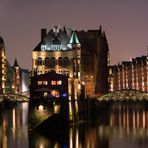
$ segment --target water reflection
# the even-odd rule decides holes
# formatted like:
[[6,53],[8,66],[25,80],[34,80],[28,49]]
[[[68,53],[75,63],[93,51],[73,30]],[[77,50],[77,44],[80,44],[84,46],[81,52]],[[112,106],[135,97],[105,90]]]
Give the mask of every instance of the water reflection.
[[124,104],[114,104],[111,109],[110,114],[110,127],[114,127],[115,130],[112,131],[112,135],[115,137],[118,134],[120,138],[122,139],[126,139],[125,138],[133,140],[134,143],[140,144],[138,143],[145,145],[143,146],[148,146],[146,140],[148,140],[148,110],[147,106],[144,105],[146,104],[137,103],[139,104],[128,104],[130,105]]
[[28,103],[21,103],[23,104],[18,104],[18,105],[12,108],[4,109],[4,108],[2,109],[3,106],[1,106],[0,123],[1,121],[0,128],[0,140],[1,144],[0,144],[2,148],[15,148],[19,147],[24,148],[28,147],[29,143],[28,142],[28,118]]
[[[7,109],[2,109],[1,107],[0,114],[0,147],[5,148],[21,147],[22,148],[71,148],[116,148],[121,147],[132,148],[144,148],[148,147],[148,107],[145,102],[131,103],[119,103],[105,104],[97,103],[96,106],[90,107],[89,103],[75,102],[69,102],[68,107],[68,117],[70,121],[71,125],[68,129],[63,132],[59,131],[55,131],[39,132],[32,130],[28,130],[28,119],[31,120],[31,124],[36,124],[49,117],[53,115],[52,114],[61,112],[63,106],[57,103],[45,105],[46,104],[31,105],[28,107],[28,103],[23,103],[11,108]],[[29,119],[28,116],[28,109],[29,107]]]
[[138,129],[144,130],[148,128],[148,112],[147,107],[146,109],[144,105],[135,105],[137,106],[125,105],[118,104],[112,106],[114,107],[111,108],[110,115],[110,125],[111,127],[116,125],[116,126],[120,128],[123,127],[121,128],[126,128],[128,131],[129,129],[136,130],[140,130]]

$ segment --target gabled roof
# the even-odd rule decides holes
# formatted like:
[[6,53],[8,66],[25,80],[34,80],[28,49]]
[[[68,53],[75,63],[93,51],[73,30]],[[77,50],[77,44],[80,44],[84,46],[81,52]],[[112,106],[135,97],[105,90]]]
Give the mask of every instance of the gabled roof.
[[51,29],[50,29],[48,33],[46,35],[43,40],[39,42],[39,44],[32,50],[35,51],[42,51],[41,46],[44,45],[45,45],[46,50],[55,50],[54,48],[54,44],[55,46],[58,45],[58,50],[62,49],[60,50],[66,50],[70,48],[67,46],[69,42],[70,38],[66,31],[60,28],[56,27]]
[[41,42],[32,50],[35,51],[41,51]]

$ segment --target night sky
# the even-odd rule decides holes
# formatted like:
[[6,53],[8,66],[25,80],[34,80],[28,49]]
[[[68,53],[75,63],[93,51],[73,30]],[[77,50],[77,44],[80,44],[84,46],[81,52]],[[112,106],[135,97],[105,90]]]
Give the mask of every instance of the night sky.
[[141,56],[146,54],[148,43],[148,1],[146,0],[72,0],[8,0],[0,0],[0,36],[2,36],[5,42],[6,50],[6,57],[12,65],[15,57],[16,57],[20,66],[22,67],[31,69],[32,64],[31,59],[32,49],[37,45],[40,40],[40,32],[41,28],[45,28],[49,29],[55,25],[65,26],[76,30],[99,29],[100,24],[104,30],[105,30],[109,45],[111,57],[111,63],[115,64],[123,60],[128,60],[132,57]]

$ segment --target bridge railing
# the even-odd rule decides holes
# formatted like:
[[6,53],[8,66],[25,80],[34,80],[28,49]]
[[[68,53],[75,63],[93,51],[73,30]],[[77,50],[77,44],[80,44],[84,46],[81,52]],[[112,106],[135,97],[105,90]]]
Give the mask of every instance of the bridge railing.
[[117,101],[132,100],[136,100],[134,101],[139,100],[148,100],[148,93],[138,91],[132,90],[120,90],[122,91],[118,91],[109,93],[97,98],[98,101],[111,101],[109,100],[113,101]]
[[27,95],[17,94],[0,94],[0,102],[5,101],[29,101],[29,97]]

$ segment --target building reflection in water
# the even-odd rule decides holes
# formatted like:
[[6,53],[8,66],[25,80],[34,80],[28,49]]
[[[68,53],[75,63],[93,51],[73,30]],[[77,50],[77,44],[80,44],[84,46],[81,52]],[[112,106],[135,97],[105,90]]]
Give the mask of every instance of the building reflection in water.
[[[16,147],[27,148],[44,148],[48,147],[59,148],[61,147],[66,148],[113,148],[120,147],[124,145],[131,148],[141,148],[148,147],[148,110],[147,106],[143,102],[135,103],[118,103],[108,104],[104,106],[100,102],[100,106],[96,106],[95,117],[92,121],[91,115],[92,117],[94,113],[92,115],[91,111],[87,112],[83,112],[83,110],[89,108],[88,104],[84,105],[75,101],[73,102],[69,102],[69,118],[72,124],[69,128],[66,133],[51,131],[47,131],[47,133],[43,133],[35,131],[28,130],[28,104],[26,103],[19,104],[15,107],[11,109],[7,109],[3,110],[0,114],[0,120],[1,124],[0,131],[0,144],[2,148]],[[39,104],[31,107],[31,109],[29,105],[29,119],[30,117],[34,118],[35,122],[40,122],[42,118],[46,118],[50,116],[54,113],[58,113],[62,110],[60,104],[55,103],[50,105]],[[104,108],[101,111],[100,107]]]
[[17,107],[5,109],[1,109],[1,113],[0,116],[1,120],[0,135],[1,147],[4,148],[15,148],[19,147],[24,148],[28,147],[29,143],[28,142],[28,120],[27,122],[28,114],[28,103],[21,103],[16,106]]
[[111,108],[110,115],[110,125],[111,127],[115,126],[117,127],[126,129],[127,131],[129,130],[134,132],[135,131],[148,129],[148,109],[143,105],[144,106],[138,105],[138,104],[134,106],[134,105],[119,104],[117,105],[118,104],[112,106],[114,107]]

